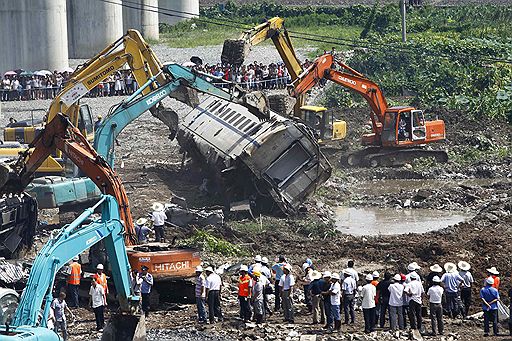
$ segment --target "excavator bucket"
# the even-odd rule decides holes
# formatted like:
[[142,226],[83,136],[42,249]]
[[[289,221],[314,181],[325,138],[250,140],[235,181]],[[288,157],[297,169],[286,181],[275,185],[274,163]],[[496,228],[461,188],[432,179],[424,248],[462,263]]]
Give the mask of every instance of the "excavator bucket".
[[143,313],[141,316],[118,314],[112,316],[105,326],[101,339],[101,341],[146,341],[146,334],[145,317]]
[[222,63],[236,65],[242,65],[244,61],[246,56],[250,50],[250,43],[244,40],[225,40],[223,46],[222,54],[221,55],[221,59]]

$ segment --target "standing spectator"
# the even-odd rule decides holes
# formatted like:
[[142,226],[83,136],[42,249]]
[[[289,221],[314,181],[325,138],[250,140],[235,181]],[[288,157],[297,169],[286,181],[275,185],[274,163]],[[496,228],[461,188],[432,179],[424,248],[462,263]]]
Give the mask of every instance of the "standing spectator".
[[93,275],[93,277],[96,281],[97,283],[103,287],[105,296],[105,298],[108,294],[108,288],[107,277],[104,272],[104,267],[102,263],[98,264],[96,268],[97,270],[96,274]]
[[443,269],[439,264],[435,264],[431,266],[430,267],[430,273],[427,275],[426,280],[426,285],[427,291],[433,284],[433,282],[432,281],[435,276],[441,277],[442,275]]
[[[331,277],[331,284],[329,289],[327,293],[330,297],[330,302],[331,316],[334,323],[334,329],[338,331],[341,329],[341,314],[340,310],[341,300],[341,287],[339,282],[340,278],[339,273],[333,273]],[[329,331],[332,331],[332,325],[328,327]]]
[[139,218],[135,223],[135,230],[137,238],[139,244],[144,244],[148,243],[149,239],[148,237],[151,231],[151,229],[146,225],[147,223],[147,219],[145,218]]
[[99,129],[102,123],[102,115],[97,115],[97,118],[95,122],[94,123],[94,129],[96,133]]
[[312,280],[311,278],[311,274],[313,270],[310,264],[306,262],[302,264],[303,273],[303,277],[301,277],[300,283],[302,284],[304,293],[305,301],[305,303],[308,309],[308,312],[312,313],[312,305],[311,300],[310,285]]
[[51,308],[53,309],[55,317],[55,333],[59,334],[60,330],[62,333],[62,337],[64,341],[68,340],[67,339],[67,326],[65,312],[67,311],[71,316],[74,320],[74,316],[68,307],[65,300],[66,296],[66,292],[60,292],[59,297],[54,299],[51,304]]
[[483,302],[482,307],[484,314],[484,335],[485,337],[489,336],[489,325],[492,320],[493,326],[493,332],[494,336],[498,336],[498,302],[500,298],[499,293],[497,289],[493,287],[494,283],[494,279],[491,277],[487,277],[485,286],[480,291],[480,297]]
[[255,270],[253,273],[254,279],[254,283],[252,287],[252,301],[254,309],[254,313],[255,323],[259,324],[263,323],[265,314],[264,299],[264,285],[260,279],[265,277],[259,272]]
[[261,272],[262,263],[262,259],[261,255],[256,255],[254,258],[254,263],[249,266],[248,269],[248,274],[252,275],[253,270],[256,270]]
[[294,322],[294,316],[293,295],[293,291],[295,284],[295,279],[292,273],[292,267],[290,264],[286,264],[283,268],[284,275],[281,277],[279,285],[281,288],[281,294],[284,313],[285,322],[293,324]]
[[354,268],[354,262],[353,260],[349,260],[347,264],[346,272],[347,271],[348,271],[350,276],[354,279],[356,283],[360,280],[359,279],[358,273]]
[[203,269],[200,265],[195,268],[196,278],[195,293],[197,309],[198,317],[198,323],[207,323],[206,305],[205,307],[206,301],[206,296],[205,281],[206,279],[203,273]]
[[375,305],[376,293],[376,287],[372,284],[373,278],[373,274],[368,274],[365,279],[366,279],[366,285],[363,286],[362,291],[362,302],[361,306],[363,310],[365,330],[364,329],[365,333],[372,333],[375,329],[375,311],[376,303]]
[[379,289],[377,288],[379,283],[380,274],[377,270],[372,273],[372,279],[373,277],[371,284],[375,286],[376,290],[375,303],[375,315],[374,326],[376,326],[379,320],[380,307],[379,300]]
[[284,265],[286,264],[286,260],[284,256],[280,255],[278,259],[278,262],[272,266],[272,273],[274,274],[275,282],[275,288],[274,286],[275,294],[275,304],[274,311],[276,312],[280,310],[281,306],[280,285],[279,287],[280,280],[283,274],[284,274],[283,269]]
[[441,280],[444,284],[445,293],[446,297],[446,306],[448,314],[451,318],[455,318],[460,313],[462,317],[464,313],[464,308],[461,301],[459,287],[463,281],[463,278],[459,274],[457,270],[457,266],[453,263],[449,262],[444,265],[446,273],[441,277]]
[[272,315],[272,311],[269,305],[269,295],[273,293],[274,291],[271,284],[271,272],[269,268],[268,263],[269,262],[267,257],[262,257],[261,268],[261,275],[265,277],[265,284],[262,280],[262,284],[264,284],[264,305],[266,314],[270,316]]
[[141,286],[142,306],[142,310],[145,314],[146,318],[148,316],[150,307],[150,297],[151,291],[153,284],[153,279],[152,275],[148,272],[148,267],[143,265],[142,267],[141,265],[141,273],[139,273],[139,278],[143,279],[142,280]]
[[403,311],[402,307],[403,301],[404,286],[403,286],[400,274],[396,274],[393,278],[392,284],[389,287],[390,296],[389,300],[390,322],[390,330],[395,331],[399,329],[402,330],[405,328],[404,321]]
[[152,214],[153,228],[155,232],[155,242],[164,242],[164,226],[166,218],[167,218],[165,213],[164,210],[165,209],[164,205],[158,202],[154,202],[152,206],[153,212]]
[[317,271],[312,271],[311,276],[310,275],[312,281],[310,285],[310,290],[312,301],[312,307],[313,319],[312,323],[315,324],[321,323],[321,324],[325,323],[325,319],[324,306],[322,296],[322,286],[323,282],[321,273]]
[[209,320],[212,325],[215,321],[215,317],[218,317],[219,322],[223,322],[223,317],[220,304],[220,298],[221,300],[220,292],[222,285],[222,281],[219,275],[215,273],[211,267],[207,267],[205,270],[207,276],[205,281],[206,295],[208,304],[209,312]]
[[322,291],[323,302],[324,304],[324,309],[326,317],[326,325],[323,327],[327,329],[332,328],[333,322],[334,320],[332,315],[331,302],[330,297],[327,293],[330,288],[332,275],[330,271],[325,271],[322,275],[323,278],[320,284],[320,287]]
[[[355,313],[354,309],[355,299],[355,292],[357,288],[356,280],[353,277],[354,272],[349,268],[343,270],[344,278],[342,285],[343,300],[344,320],[344,324],[349,324],[349,314],[350,316],[350,323],[353,324],[355,323]],[[349,266],[351,263],[349,261]],[[357,272],[355,275],[357,276]]]
[[430,307],[430,314],[432,330],[432,335],[436,337],[436,331],[439,335],[443,335],[443,317],[442,298],[444,290],[440,285],[441,279],[437,276],[432,277],[432,286],[428,289],[427,294],[429,298]]
[[421,332],[422,328],[422,296],[424,292],[424,289],[418,274],[414,273],[410,277],[411,282],[405,286],[405,293],[410,297],[409,306],[409,317],[411,325],[411,329],[416,329]]
[[70,265],[70,273],[67,280],[68,287],[68,291],[70,295],[71,302],[70,307],[75,308],[79,308],[79,295],[78,291],[80,284],[81,276],[82,272],[80,263],[78,263],[79,259],[79,255],[72,258],[72,262]]
[[252,287],[252,280],[248,273],[248,269],[246,265],[241,265],[239,273],[240,274],[239,278],[238,289],[238,297],[240,306],[239,313],[240,318],[245,322],[249,321],[252,315],[250,302]]
[[471,267],[470,264],[464,261],[460,261],[458,264],[459,270],[460,268],[459,274],[463,280],[460,287],[461,289],[461,299],[464,307],[463,316],[465,318],[467,318],[472,301],[472,297],[471,290],[474,280],[472,275],[470,271],[469,271]]
[[97,283],[95,279],[92,279],[91,286],[89,292],[90,299],[90,303],[89,303],[93,310],[95,315],[96,327],[96,331],[101,331],[104,326],[104,308],[106,304],[104,290],[102,286]]
[[500,277],[498,277],[499,273],[499,271],[495,268],[497,267],[492,267],[488,269],[486,269],[488,276],[489,277],[493,278],[495,284],[491,285],[499,291],[500,283]]
[[386,314],[389,309],[389,302],[390,296],[389,287],[391,284],[391,280],[392,274],[386,271],[384,275],[384,280],[377,285],[378,299],[380,307],[379,318],[379,322],[380,328],[384,328],[386,318]]
[[131,286],[133,290],[135,296],[141,296],[141,291],[142,279],[139,275],[138,277],[138,270],[136,269],[132,269],[130,276]]

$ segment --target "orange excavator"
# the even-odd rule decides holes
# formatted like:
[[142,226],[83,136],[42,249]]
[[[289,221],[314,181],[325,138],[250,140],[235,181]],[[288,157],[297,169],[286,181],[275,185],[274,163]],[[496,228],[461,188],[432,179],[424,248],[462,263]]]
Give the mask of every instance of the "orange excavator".
[[373,167],[402,165],[415,159],[428,157],[433,158],[438,162],[447,162],[448,158],[446,151],[426,149],[424,146],[433,142],[439,142],[445,140],[445,121],[437,119],[426,122],[423,111],[409,106],[403,106],[389,107],[382,91],[377,84],[365,77],[364,75],[338,60],[332,54],[326,54],[317,58],[310,67],[301,74],[292,84],[290,91],[291,96],[300,97],[323,79],[332,81],[361,95],[368,103],[371,109],[370,113],[372,132],[362,135],[362,144],[368,148],[349,154],[343,162],[351,166],[368,166]]

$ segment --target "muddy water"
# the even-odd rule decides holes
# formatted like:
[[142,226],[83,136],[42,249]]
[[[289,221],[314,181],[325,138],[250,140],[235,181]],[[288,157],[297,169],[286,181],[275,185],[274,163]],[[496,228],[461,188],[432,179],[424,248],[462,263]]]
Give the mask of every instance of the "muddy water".
[[335,223],[338,230],[344,233],[360,236],[367,235],[387,235],[413,233],[423,233],[444,228],[469,219],[473,216],[467,213],[425,209],[405,209],[383,208],[377,208],[367,207],[363,208],[343,207],[339,207],[335,209],[336,217]]

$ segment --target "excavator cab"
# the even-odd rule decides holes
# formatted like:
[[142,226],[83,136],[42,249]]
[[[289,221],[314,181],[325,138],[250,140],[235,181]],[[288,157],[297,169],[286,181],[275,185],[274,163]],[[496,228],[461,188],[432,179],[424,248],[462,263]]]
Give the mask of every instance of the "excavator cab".
[[419,110],[409,107],[394,107],[384,113],[384,119],[382,133],[382,144],[385,146],[400,145],[419,144],[426,139],[426,128],[423,110]]
[[334,141],[344,139],[346,136],[346,122],[344,121],[335,119],[334,114],[325,107],[315,106],[301,106],[301,119],[317,133],[319,137],[319,143],[328,140]]

